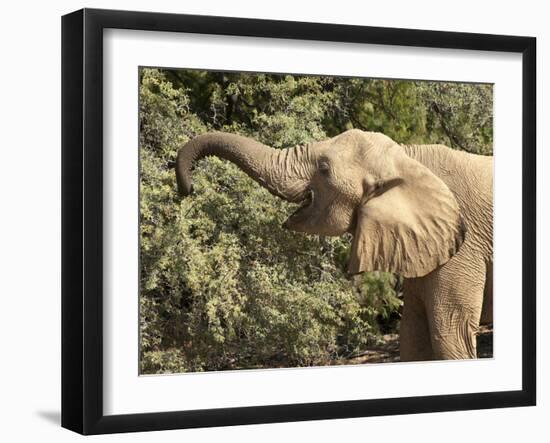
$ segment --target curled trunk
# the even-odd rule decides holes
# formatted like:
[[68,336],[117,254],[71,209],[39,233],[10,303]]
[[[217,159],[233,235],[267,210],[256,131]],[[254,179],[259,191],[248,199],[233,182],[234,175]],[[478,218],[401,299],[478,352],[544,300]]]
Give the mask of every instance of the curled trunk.
[[176,175],[179,191],[182,196],[188,196],[192,191],[192,167],[195,161],[207,156],[216,156],[230,161],[235,164],[249,176],[275,195],[289,201],[300,201],[304,196],[315,161],[311,157],[309,146],[302,146],[286,149],[275,149],[246,137],[220,132],[212,132],[194,138],[179,150],[176,165]]

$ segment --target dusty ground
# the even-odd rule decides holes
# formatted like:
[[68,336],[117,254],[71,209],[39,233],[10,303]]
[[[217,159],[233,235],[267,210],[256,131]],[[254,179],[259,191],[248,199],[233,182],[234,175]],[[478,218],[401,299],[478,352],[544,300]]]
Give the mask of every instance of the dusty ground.
[[[396,334],[387,334],[382,337],[382,342],[362,354],[352,358],[344,360],[339,364],[357,364],[370,363],[393,362],[399,361],[399,336]],[[493,331],[492,326],[482,326],[478,335],[477,344],[478,358],[491,358],[493,351]]]

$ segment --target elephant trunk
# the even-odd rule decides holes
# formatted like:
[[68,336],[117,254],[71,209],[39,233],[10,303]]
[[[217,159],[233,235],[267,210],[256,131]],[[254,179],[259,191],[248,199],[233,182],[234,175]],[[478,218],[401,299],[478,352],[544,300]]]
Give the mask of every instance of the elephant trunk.
[[191,170],[194,162],[206,156],[216,156],[230,161],[235,164],[249,176],[275,195],[288,201],[296,202],[303,199],[315,162],[312,158],[309,146],[299,146],[287,149],[275,149],[243,136],[219,132],[212,132],[194,138],[181,148],[178,153],[176,165],[176,175],[179,193],[183,196],[189,195],[192,191],[192,179]]

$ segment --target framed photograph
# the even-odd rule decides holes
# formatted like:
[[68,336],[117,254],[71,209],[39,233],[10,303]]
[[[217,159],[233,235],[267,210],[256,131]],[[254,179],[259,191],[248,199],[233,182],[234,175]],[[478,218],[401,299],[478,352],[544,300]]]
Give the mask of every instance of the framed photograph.
[[536,405],[536,284],[535,76],[536,42],[534,38],[235,18],[84,9],[62,18],[62,426],[83,434],[94,434]]

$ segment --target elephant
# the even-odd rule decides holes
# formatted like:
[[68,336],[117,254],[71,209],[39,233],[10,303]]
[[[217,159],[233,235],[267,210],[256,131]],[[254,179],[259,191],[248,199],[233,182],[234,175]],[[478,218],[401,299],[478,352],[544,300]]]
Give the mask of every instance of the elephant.
[[352,235],[351,255],[347,266],[350,276],[367,271],[383,271],[401,274],[403,278],[403,309],[400,327],[400,361],[416,361],[476,358],[476,337],[480,324],[492,322],[493,156],[483,156],[455,150],[443,145],[413,145],[399,144],[384,134],[351,129],[329,139],[285,149],[275,149],[247,137],[221,132],[211,132],[195,137],[179,150],[176,162],[176,178],[180,194],[187,197],[192,191],[192,167],[194,162],[205,156],[216,156],[231,161],[258,183],[276,196],[299,205],[282,226],[287,229],[312,235],[338,236],[348,232]]

